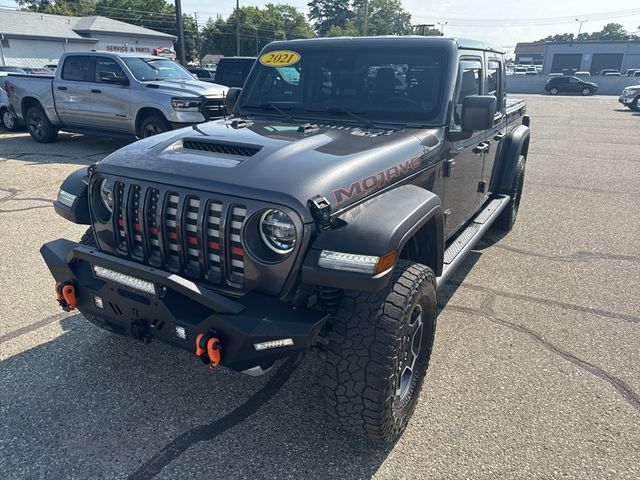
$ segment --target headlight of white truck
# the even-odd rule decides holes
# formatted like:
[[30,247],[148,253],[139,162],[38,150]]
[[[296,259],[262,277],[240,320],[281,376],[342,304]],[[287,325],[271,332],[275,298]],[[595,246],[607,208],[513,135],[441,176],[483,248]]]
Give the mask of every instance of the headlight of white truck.
[[198,98],[172,98],[171,105],[174,110],[187,111],[191,111],[195,112],[199,111],[202,100]]

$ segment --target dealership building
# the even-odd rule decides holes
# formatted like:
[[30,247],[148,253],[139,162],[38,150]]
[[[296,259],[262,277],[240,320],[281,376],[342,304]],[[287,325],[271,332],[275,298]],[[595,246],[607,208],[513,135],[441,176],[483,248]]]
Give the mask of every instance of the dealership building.
[[519,64],[534,64],[543,66],[542,74],[547,75],[551,73],[573,74],[577,71],[587,71],[597,75],[604,69],[611,69],[623,72],[629,69],[640,68],[640,40],[622,40],[620,41],[590,41],[517,43],[515,51],[515,62]]
[[175,36],[99,16],[79,17],[52,15],[33,12],[1,10],[0,15],[0,65],[6,65],[22,67],[40,67],[50,64],[57,64],[59,57],[66,52],[88,51],[135,52],[175,58],[174,48]]

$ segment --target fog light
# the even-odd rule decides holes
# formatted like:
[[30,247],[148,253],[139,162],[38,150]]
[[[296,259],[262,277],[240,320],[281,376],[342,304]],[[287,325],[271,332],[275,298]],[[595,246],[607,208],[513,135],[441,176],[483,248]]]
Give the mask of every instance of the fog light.
[[186,340],[187,336],[187,333],[185,328],[181,326],[176,326],[175,328],[175,332],[177,337],[183,340]]
[[140,279],[103,267],[95,265],[93,267],[96,277],[114,282],[151,295],[156,295],[154,283]]
[[269,349],[291,346],[295,345],[292,338],[286,338],[265,342],[253,344],[256,351],[261,351]]
[[94,303],[95,307],[102,309],[104,308],[103,304],[103,300],[102,297],[94,295],[93,300],[94,298]]

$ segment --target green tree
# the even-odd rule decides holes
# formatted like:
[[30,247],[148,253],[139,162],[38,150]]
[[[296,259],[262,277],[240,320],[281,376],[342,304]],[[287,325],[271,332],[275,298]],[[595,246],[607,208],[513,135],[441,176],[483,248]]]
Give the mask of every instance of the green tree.
[[[638,36],[627,32],[621,24],[617,23],[609,23],[600,31],[590,33],[582,32],[577,38],[578,41],[591,40],[599,40],[603,41],[618,40],[630,40],[639,38]],[[567,42],[574,41],[576,38],[573,33],[566,33],[562,34],[550,35],[540,40],[542,42]]]
[[350,28],[350,22],[354,19],[355,13],[352,8],[352,2],[343,0],[312,0],[308,3],[309,11],[309,17],[314,23],[315,32],[320,36],[325,36],[332,28],[334,32],[346,30]]
[[367,23],[366,34],[371,36],[380,35],[404,35],[412,33],[411,20],[411,15],[403,9],[400,0],[355,0],[353,3],[354,16],[357,29],[360,35],[364,35],[364,30],[365,10],[367,13]]

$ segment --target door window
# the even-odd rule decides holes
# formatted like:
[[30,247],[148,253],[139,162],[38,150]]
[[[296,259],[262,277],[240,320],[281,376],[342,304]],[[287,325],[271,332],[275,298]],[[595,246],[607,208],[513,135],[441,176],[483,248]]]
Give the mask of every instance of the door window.
[[95,82],[105,83],[100,80],[101,75],[105,74],[110,75],[116,77],[122,77],[126,78],[125,73],[115,60],[105,57],[97,57],[95,67]]
[[460,72],[458,82],[457,93],[454,108],[454,113],[451,127],[457,130],[461,130],[462,109],[464,100],[467,96],[480,95],[482,86],[482,63],[478,60],[463,60],[460,65]]
[[71,56],[66,59],[64,63],[61,77],[63,80],[76,81],[83,81],[87,82],[91,81],[91,66],[92,56]]
[[497,100],[497,113],[500,113],[505,103],[502,69],[502,63],[498,60],[489,60],[487,70],[487,95],[495,96]]

